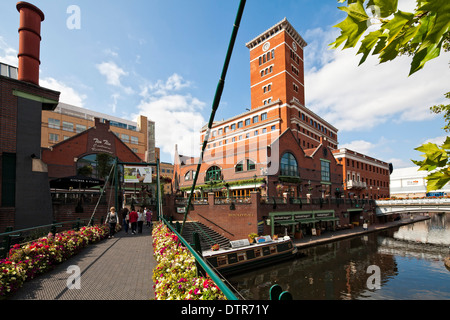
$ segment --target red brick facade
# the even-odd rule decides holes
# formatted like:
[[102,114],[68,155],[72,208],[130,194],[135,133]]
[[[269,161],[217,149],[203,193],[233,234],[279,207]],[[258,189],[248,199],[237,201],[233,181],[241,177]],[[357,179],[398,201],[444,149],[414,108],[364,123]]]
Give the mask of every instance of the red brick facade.
[[109,122],[102,123],[99,119],[96,119],[95,126],[83,132],[56,145],[49,149],[44,149],[42,153],[42,159],[48,166],[49,178],[57,178],[76,175],[76,164],[78,160],[87,155],[95,153],[107,153],[114,157],[118,157],[121,162],[143,162],[140,158],[110,130]]

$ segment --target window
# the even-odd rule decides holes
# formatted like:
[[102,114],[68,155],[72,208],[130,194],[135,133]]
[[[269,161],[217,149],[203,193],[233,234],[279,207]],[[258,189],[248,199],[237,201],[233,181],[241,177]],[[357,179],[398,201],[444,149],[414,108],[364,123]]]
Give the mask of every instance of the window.
[[76,124],[76,132],[79,133],[80,133],[86,130],[86,126],[84,125]]
[[285,176],[294,176],[298,177],[299,176],[298,171],[298,167],[297,162],[295,158],[292,154],[288,152],[283,155],[281,159],[280,168],[280,175]]
[[212,166],[207,170],[205,180],[206,178],[206,182],[210,181],[214,181],[221,180],[221,170],[220,168],[216,166]]
[[72,132],[74,131],[73,124],[73,123],[63,121],[63,130]]
[[222,129],[218,129],[218,135],[222,135],[222,133],[223,129],[221,128]]
[[276,128],[276,126],[274,124],[272,127],[271,125],[271,129],[273,132]]
[[232,124],[230,128],[232,129],[230,130],[235,130],[236,128],[236,124]]
[[245,122],[246,127],[247,126],[250,125],[250,119],[246,119]]
[[267,118],[267,113],[263,113],[262,115],[261,113],[261,121],[268,119]]
[[121,140],[126,143],[129,143],[130,139],[129,141],[129,135],[123,134],[121,134]]
[[242,128],[243,126],[243,121],[239,121],[238,124],[238,128]]
[[329,182],[330,180],[330,162],[323,160],[321,160],[321,180]]
[[191,172],[193,171],[190,171],[186,173],[184,178],[186,182],[187,181],[191,179]]
[[254,116],[253,119],[253,123],[257,123],[259,121],[259,117],[258,116]]
[[254,161],[247,159],[247,169],[248,171],[255,170],[256,170],[256,166]]
[[59,136],[58,134],[50,133],[49,136],[49,141],[52,142],[58,142],[59,140]]
[[49,118],[48,121],[48,127],[51,128],[56,129],[60,129],[60,120],[56,119]]
[[243,160],[241,161],[237,164],[236,164],[235,168],[235,172],[242,172],[244,170],[244,166],[243,165],[244,161]]
[[138,137],[131,136],[131,143],[134,144],[138,144]]

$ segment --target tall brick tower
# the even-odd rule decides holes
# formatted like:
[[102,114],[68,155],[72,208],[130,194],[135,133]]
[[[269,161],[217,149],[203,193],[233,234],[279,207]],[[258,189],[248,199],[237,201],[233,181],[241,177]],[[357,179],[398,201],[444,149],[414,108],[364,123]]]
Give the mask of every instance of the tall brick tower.
[[336,150],[338,144],[336,128],[306,107],[305,99],[303,50],[308,45],[286,18],[245,44],[250,51],[251,110],[255,110],[264,106],[278,106],[280,123],[279,128],[281,133],[289,128],[294,132],[302,147],[306,149],[322,144]]
[[250,51],[250,69],[251,91],[251,105],[252,109],[275,101],[279,99],[283,103],[288,103],[295,101],[305,106],[303,49],[307,44],[303,39],[285,18],[280,22],[264,32],[246,44]]

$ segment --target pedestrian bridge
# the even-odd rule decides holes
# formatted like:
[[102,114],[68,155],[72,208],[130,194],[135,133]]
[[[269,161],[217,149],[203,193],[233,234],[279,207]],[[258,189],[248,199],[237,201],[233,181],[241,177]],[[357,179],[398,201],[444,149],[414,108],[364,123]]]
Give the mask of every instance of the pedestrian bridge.
[[376,215],[388,215],[396,213],[423,213],[432,212],[445,213],[450,212],[450,198],[425,198],[421,199],[410,199],[388,200],[375,200],[376,208]]

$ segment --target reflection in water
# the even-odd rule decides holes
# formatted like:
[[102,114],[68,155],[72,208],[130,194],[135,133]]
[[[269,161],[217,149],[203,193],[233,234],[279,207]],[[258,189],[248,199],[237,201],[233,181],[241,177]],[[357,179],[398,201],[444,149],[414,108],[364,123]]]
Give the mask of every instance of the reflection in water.
[[[234,276],[227,279],[247,300],[268,299],[270,287],[274,284],[279,284],[283,290],[289,291],[296,300],[318,300],[373,299],[450,299],[450,272],[445,268],[443,260],[449,253],[448,245],[433,245],[402,240],[408,232],[401,228],[373,233],[362,236],[301,250],[304,256],[297,259],[244,274]],[[380,278],[381,289],[373,289],[368,285],[372,272],[368,272],[368,268],[373,265],[378,266],[381,273]],[[422,226],[418,223],[408,229],[413,232],[427,228],[432,231],[435,227],[428,221],[424,221],[429,225]],[[445,232],[450,231],[449,223],[445,223]],[[444,239],[448,240],[448,233],[444,233]]]

